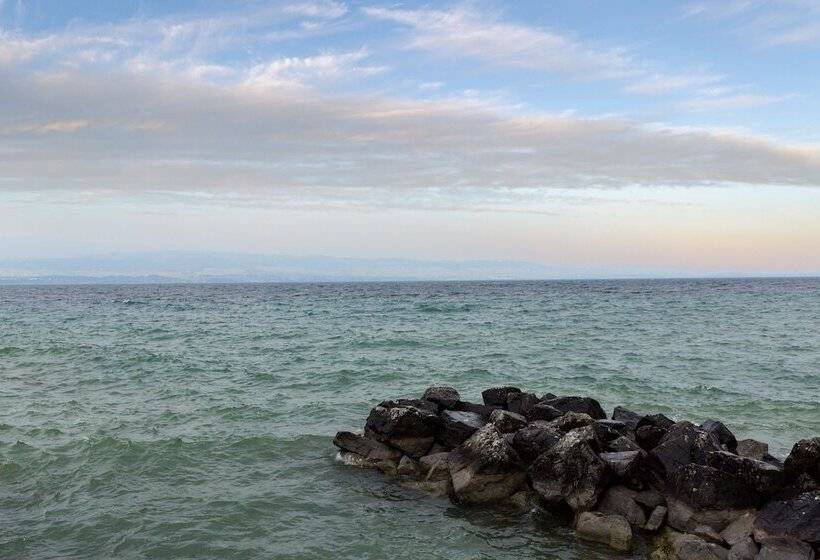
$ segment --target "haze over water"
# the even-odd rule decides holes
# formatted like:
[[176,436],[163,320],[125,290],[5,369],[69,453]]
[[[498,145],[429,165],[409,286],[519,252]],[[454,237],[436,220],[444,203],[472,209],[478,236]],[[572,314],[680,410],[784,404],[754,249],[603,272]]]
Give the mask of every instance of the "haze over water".
[[488,386],[511,383],[536,392],[597,396],[609,414],[615,405],[697,421],[720,418],[739,436],[769,441],[775,454],[783,455],[797,439],[820,434],[820,280],[816,279],[754,280],[219,285],[0,287],[0,558],[140,558],[612,558],[611,551],[577,541],[561,520],[541,515],[520,516],[503,508],[466,509],[404,489],[383,476],[337,464],[331,440],[336,430],[360,427],[369,409],[385,397],[418,397],[428,384],[451,384],[473,401]]

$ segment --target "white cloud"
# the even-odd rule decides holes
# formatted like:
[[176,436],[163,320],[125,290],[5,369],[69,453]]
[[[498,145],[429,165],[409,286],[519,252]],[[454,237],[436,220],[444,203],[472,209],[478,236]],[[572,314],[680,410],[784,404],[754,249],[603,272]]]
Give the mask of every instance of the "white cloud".
[[326,19],[334,19],[342,17],[348,12],[347,6],[342,2],[330,0],[323,1],[303,2],[286,5],[283,9],[285,13],[313,18]]
[[785,101],[796,97],[790,94],[782,95],[772,95],[741,93],[740,94],[718,95],[708,95],[696,97],[681,103],[681,107],[687,110],[694,111],[708,111],[720,109],[726,109],[730,110],[741,109],[746,109],[765,106]]
[[256,65],[249,69],[246,77],[242,83],[247,87],[262,88],[289,86],[300,87],[318,81],[370,76],[387,71],[385,66],[358,64],[368,57],[368,53],[364,49],[353,52],[336,54],[329,53],[308,57],[294,57],[278,58],[264,64]]
[[675,91],[695,87],[700,87],[723,82],[724,78],[718,75],[699,72],[686,74],[653,74],[640,79],[627,86],[624,90],[630,93],[646,95],[653,95]]

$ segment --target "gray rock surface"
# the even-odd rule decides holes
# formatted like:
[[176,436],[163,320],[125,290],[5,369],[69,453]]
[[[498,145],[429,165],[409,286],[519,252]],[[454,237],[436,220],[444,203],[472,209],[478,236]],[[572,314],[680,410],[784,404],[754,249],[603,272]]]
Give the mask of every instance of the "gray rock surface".
[[606,544],[616,550],[624,552],[629,551],[632,547],[632,531],[630,525],[626,519],[618,515],[609,515],[599,512],[582,512],[578,517],[576,523],[576,533],[580,538]]

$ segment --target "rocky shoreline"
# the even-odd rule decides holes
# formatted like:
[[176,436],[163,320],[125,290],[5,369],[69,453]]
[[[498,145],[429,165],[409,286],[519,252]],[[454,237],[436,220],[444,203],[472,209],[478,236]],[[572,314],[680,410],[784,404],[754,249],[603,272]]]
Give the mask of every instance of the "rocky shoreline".
[[768,453],[768,444],[748,439],[740,441],[721,421],[708,420],[699,425],[684,421],[676,422],[661,414],[643,415],[617,406],[609,419],[597,400],[589,397],[546,395],[539,397],[515,387],[493,387],[482,392],[483,404],[464,401],[454,387],[429,387],[419,399],[385,400],[371,410],[362,433],[339,431],[333,442],[339,449],[339,457],[345,464],[377,469],[425,492],[447,497],[464,506],[509,502],[525,512],[538,508],[566,510],[579,538],[604,543],[619,551],[630,551],[637,536],[649,540],[652,560],[813,560],[820,557],[820,437],[798,441],[783,462]]

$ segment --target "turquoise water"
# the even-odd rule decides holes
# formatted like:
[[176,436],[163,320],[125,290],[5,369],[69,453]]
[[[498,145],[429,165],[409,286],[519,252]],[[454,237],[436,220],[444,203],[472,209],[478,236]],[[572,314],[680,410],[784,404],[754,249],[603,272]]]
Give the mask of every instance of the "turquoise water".
[[405,489],[379,475],[336,464],[331,439],[336,430],[362,426],[370,406],[387,397],[418,396],[428,384],[452,384],[477,401],[482,387],[512,383],[538,392],[595,395],[609,412],[616,404],[698,421],[714,416],[724,420],[739,436],[768,440],[776,453],[785,453],[796,439],[820,434],[820,279],[770,280],[268,285],[0,287],[0,558],[453,558],[612,558],[610,551],[576,541],[560,519],[538,514],[520,515],[503,508],[467,509]]

